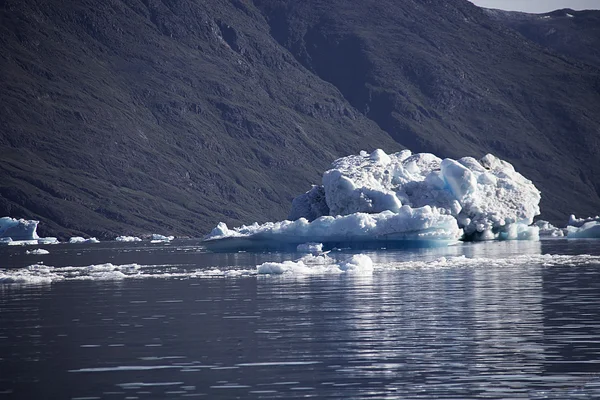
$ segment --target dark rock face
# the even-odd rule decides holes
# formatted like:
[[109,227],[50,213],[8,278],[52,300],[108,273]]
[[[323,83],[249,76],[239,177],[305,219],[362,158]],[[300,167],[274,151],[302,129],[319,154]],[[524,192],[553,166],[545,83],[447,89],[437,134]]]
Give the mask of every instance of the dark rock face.
[[285,218],[293,197],[309,188],[333,159],[364,148],[403,148],[377,126],[351,107],[334,87],[308,72],[270,36],[269,28],[259,11],[247,1],[212,1],[208,3],[182,0],[122,0],[69,2],[16,0],[3,2],[0,11],[1,48],[0,135],[0,214],[40,219],[40,234],[67,235],[84,232],[105,238],[124,233],[144,234],[154,232],[201,236],[220,221],[236,224]]
[[564,226],[569,210],[585,215],[597,213],[600,206],[600,73],[598,66],[581,63],[542,48],[489,16],[487,12],[465,1],[430,1],[424,0],[351,2],[340,0],[325,2],[312,1],[299,3],[294,1],[261,0],[255,2],[267,16],[273,36],[295,56],[307,69],[336,86],[350,103],[399,142],[416,151],[430,151],[442,156],[481,156],[488,151],[513,163],[517,169],[532,180],[542,192],[542,216]]
[[592,10],[576,11],[569,9],[558,10],[544,14],[533,14],[517,12],[512,12],[490,9],[484,11],[493,19],[517,31],[528,39],[537,43],[543,47],[563,55],[600,67],[600,10]]
[[311,188],[334,158],[380,147],[389,152],[406,147],[443,156],[481,156],[489,152],[508,160],[543,191],[542,216],[562,226],[568,214],[595,215],[600,207],[600,74],[598,66],[546,50],[466,1],[333,1],[215,0],[206,3],[189,0],[136,0],[78,1],[8,0],[0,3],[0,214],[40,220],[40,235],[69,235],[83,232],[100,237],[154,232],[200,236],[220,221],[237,224],[286,218],[293,197]]

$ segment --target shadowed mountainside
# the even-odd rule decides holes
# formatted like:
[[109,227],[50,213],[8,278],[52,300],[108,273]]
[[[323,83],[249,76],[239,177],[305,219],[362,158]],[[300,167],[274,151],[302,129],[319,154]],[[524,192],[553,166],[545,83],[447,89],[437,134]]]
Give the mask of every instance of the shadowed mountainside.
[[597,67],[542,48],[466,1],[274,1],[108,0],[103,2],[79,1],[6,0],[0,6],[0,214],[41,220],[40,233],[65,236],[83,232],[105,238],[120,234],[162,233],[201,236],[219,221],[236,224],[285,218],[292,198],[319,181],[322,171],[337,157],[379,147],[391,153],[405,146],[415,151],[430,151],[442,156],[482,156],[489,151],[509,161],[542,190],[542,217],[563,226],[569,213],[597,214],[600,204],[600,72]]
[[517,31],[528,39],[556,52],[591,64],[600,67],[600,10],[590,10],[576,11],[569,9],[564,9],[542,14],[534,14],[490,9],[484,11],[492,18]]
[[237,224],[284,218],[287,214],[293,197],[308,188],[333,159],[364,148],[402,149],[385,132],[351,107],[334,87],[311,74],[271,38],[268,26],[253,5],[243,1],[158,1],[120,0],[71,2],[22,0],[3,2],[0,11],[0,79],[2,86],[0,93],[0,214],[39,219],[41,233],[65,235],[82,232],[108,238],[120,233],[168,233],[201,236],[220,221]]
[[490,152],[513,163],[517,169],[534,182],[542,192],[542,216],[561,225],[565,225],[567,213],[596,214],[600,207],[600,71],[597,67],[581,63],[542,48],[489,17],[485,11],[466,1],[431,1],[425,0],[349,2],[343,0],[298,2],[293,1],[257,0],[257,4],[267,16],[273,36],[307,68],[339,89],[348,101],[401,143],[416,151],[430,151],[443,156],[481,155]]

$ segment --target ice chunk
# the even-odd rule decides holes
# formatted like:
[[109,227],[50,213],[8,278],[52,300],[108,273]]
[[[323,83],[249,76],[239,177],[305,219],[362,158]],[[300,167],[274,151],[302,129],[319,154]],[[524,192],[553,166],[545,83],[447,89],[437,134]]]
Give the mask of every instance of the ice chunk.
[[580,227],[572,226],[567,226],[567,234],[568,238],[595,238],[600,239],[600,221],[590,221],[584,223]]
[[283,243],[291,244],[295,246],[310,241],[325,243],[351,243],[384,242],[390,245],[394,242],[404,242],[411,241],[418,245],[428,246],[432,242],[443,244],[457,241],[462,233],[458,226],[455,218],[450,215],[442,213],[438,209],[427,206],[415,209],[404,205],[397,213],[386,211],[375,214],[358,213],[342,216],[324,216],[310,222],[303,218],[293,221],[270,222],[262,225],[256,224],[230,229],[222,222],[205,238],[204,244],[214,249],[219,246],[228,247],[226,242],[218,242],[223,239],[229,239],[232,248],[253,248],[258,244],[270,247]]
[[369,256],[362,254],[356,254],[358,255],[353,255],[350,259],[344,262],[339,265],[340,270],[344,271],[348,273],[361,274],[372,274],[374,269],[372,260]]
[[26,254],[31,255],[44,255],[49,254],[49,251],[48,251],[44,249],[36,249],[32,250],[28,250],[27,249]]
[[281,263],[273,262],[267,262],[257,266],[257,270],[258,274],[282,275],[301,275],[334,273],[335,274],[345,273],[352,274],[373,274],[373,263],[370,257],[362,254],[358,254],[343,262],[337,263],[331,258],[326,255],[316,256],[308,255],[296,261],[285,261]]
[[39,244],[58,244],[59,242],[57,238],[55,237],[43,237],[45,238],[40,238],[37,240]]
[[551,237],[564,237],[564,230],[556,227],[547,221],[542,220],[538,220],[533,224],[538,227],[540,236]]
[[321,243],[309,242],[307,243],[299,244],[296,249],[298,252],[315,253],[319,253],[323,251],[323,244]]
[[139,238],[132,236],[119,236],[115,238],[115,241],[122,242],[139,242],[143,240]]
[[[478,161],[470,156],[457,160],[441,159],[430,153],[413,154],[407,150],[389,155],[379,149],[370,154],[363,152],[334,161],[331,169],[324,173],[322,183],[294,200],[290,216],[297,217],[295,221],[276,222],[230,229],[221,222],[206,238],[206,244],[216,249],[215,242],[220,241],[223,246],[251,248],[257,244],[284,243],[297,245],[309,241],[317,241],[329,244],[336,242],[398,242],[402,241],[441,242],[456,241],[462,234],[464,239],[477,240],[539,240],[538,226],[528,227],[539,212],[540,193],[532,183],[514,170],[512,165],[489,154]],[[328,211],[330,215],[320,215]]]
[[10,246],[20,246],[33,245],[37,245],[39,244],[37,239],[29,240],[12,240],[12,239],[5,243],[8,244]]
[[152,243],[162,242],[166,242],[171,241],[174,239],[174,236],[166,236],[159,234],[152,234],[151,241],[152,239]]
[[2,217],[0,220],[0,238],[10,238],[15,241],[20,240],[34,240],[39,238],[36,231],[39,221],[20,219],[16,219],[9,217]]
[[[522,229],[533,222],[533,217],[539,214],[540,193],[532,183],[514,170],[512,165],[489,154],[478,161],[470,156],[457,160],[441,159],[430,153],[413,154],[407,150],[384,157],[382,149],[369,154],[363,152],[357,156],[349,156],[336,160],[323,177],[323,188],[330,215],[347,215],[359,212],[374,213],[385,211],[397,212],[403,204],[416,208],[428,205],[456,218],[466,237],[472,239],[536,238],[535,229]],[[301,201],[293,203],[291,216],[310,218],[306,211],[312,209],[307,195]],[[521,234],[514,234],[513,224],[521,225]]]
[[577,228],[582,227],[585,223],[590,222],[600,222],[600,216],[584,218],[577,218],[572,214],[569,219],[568,224],[568,226],[577,227]]
[[70,244],[85,243],[99,243],[99,240],[94,237],[89,238],[87,239],[83,237],[76,236],[70,238],[69,241]]

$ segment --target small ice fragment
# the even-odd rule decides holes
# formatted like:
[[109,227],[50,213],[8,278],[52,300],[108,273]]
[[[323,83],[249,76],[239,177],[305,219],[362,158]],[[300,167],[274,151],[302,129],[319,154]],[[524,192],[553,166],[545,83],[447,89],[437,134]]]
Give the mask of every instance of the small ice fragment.
[[313,253],[317,253],[322,252],[323,248],[323,244],[321,243],[309,242],[308,243],[304,243],[297,246],[297,252]]
[[174,236],[166,236],[159,234],[152,234],[152,241],[172,241],[174,238]]
[[70,238],[69,241],[70,244],[87,243],[99,243],[99,240],[94,237],[89,238],[87,239],[79,236],[75,236]]
[[115,238],[115,241],[122,242],[139,242],[143,240],[138,237],[130,236],[119,236]]
[[362,254],[356,254],[358,255],[353,255],[350,259],[340,264],[339,267],[342,271],[349,273],[360,274],[372,274],[374,269],[372,260],[369,256]]
[[49,251],[48,251],[44,249],[36,249],[32,250],[28,250],[27,249],[26,254],[31,255],[44,255],[49,254]]

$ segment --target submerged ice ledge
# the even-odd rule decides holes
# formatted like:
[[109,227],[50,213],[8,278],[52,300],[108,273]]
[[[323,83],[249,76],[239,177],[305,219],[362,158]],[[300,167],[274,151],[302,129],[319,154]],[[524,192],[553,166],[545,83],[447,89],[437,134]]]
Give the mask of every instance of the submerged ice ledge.
[[460,240],[539,240],[539,227],[531,226],[534,216],[539,215],[540,193],[532,182],[514,170],[512,165],[489,154],[479,160],[469,157],[458,159],[441,159],[430,153],[413,154],[407,150],[389,155],[380,149],[370,154],[366,153],[341,158],[332,163],[332,168],[324,173],[322,184],[293,199],[290,220],[232,228],[221,222],[205,239],[205,245],[214,248],[246,248],[286,244],[295,245],[311,241],[330,243],[382,242],[389,243],[417,243],[424,246],[446,244]]

